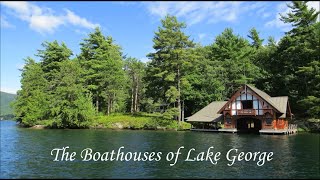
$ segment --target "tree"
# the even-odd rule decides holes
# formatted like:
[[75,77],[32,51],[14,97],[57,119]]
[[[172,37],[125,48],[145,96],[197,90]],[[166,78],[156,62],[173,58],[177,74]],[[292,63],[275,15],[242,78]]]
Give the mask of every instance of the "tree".
[[131,105],[130,112],[133,113],[139,112],[140,101],[141,99],[143,86],[142,81],[144,76],[145,70],[145,64],[137,59],[129,57],[129,58],[126,59],[126,70],[130,79],[131,99]]
[[97,112],[101,111],[100,106],[104,103],[106,104],[107,114],[110,114],[114,109],[119,108],[119,106],[123,107],[125,106],[120,104],[124,102],[124,98],[120,98],[124,95],[125,89],[124,91],[125,82],[122,56],[121,49],[118,45],[114,44],[112,37],[105,37],[102,33],[99,28],[96,28],[94,32],[90,33],[88,38],[84,39],[84,42],[80,43],[81,47],[81,53],[79,57],[79,60],[84,70],[82,76],[84,80],[86,88],[89,89],[93,96],[95,103]]
[[64,61],[60,63],[60,70],[56,77],[54,82],[57,88],[54,92],[54,100],[52,106],[50,109],[52,118],[55,122],[54,126],[65,128],[73,128],[86,127],[88,126],[88,122],[92,120],[95,111],[92,103],[92,99],[90,95],[82,85],[81,81],[80,74],[82,70],[78,62],[69,60],[70,61]]
[[255,83],[256,87],[268,93],[269,94],[275,94],[274,89],[275,86],[279,86],[277,84],[278,79],[281,79],[275,71],[276,67],[274,65],[276,64],[277,50],[277,46],[275,41],[273,37],[268,37],[268,44],[260,47],[260,48],[256,50],[252,57],[252,62],[257,66],[260,68],[261,75],[260,78],[256,79]]
[[167,103],[174,104],[174,108],[177,108],[177,111],[174,110],[173,112],[177,112],[177,118],[179,121],[182,120],[181,115],[181,105],[183,86],[182,82],[186,82],[185,75],[186,77],[186,70],[191,64],[192,56],[187,50],[194,47],[193,41],[189,40],[189,36],[185,35],[182,29],[186,27],[185,23],[178,22],[177,18],[173,16],[167,15],[162,21],[161,19],[162,27],[158,27],[158,32],[155,32],[155,35],[153,39],[154,44],[153,47],[156,52],[147,55],[151,60],[148,66],[147,76],[151,77],[154,83],[150,83],[151,86],[160,83],[154,87],[149,89],[157,90],[153,92],[161,93],[163,99],[165,99]]
[[[319,61],[320,54],[319,49],[319,22],[316,21],[319,14],[314,8],[308,9],[306,1],[302,2],[295,1],[287,5],[292,10],[286,15],[281,15],[281,20],[285,23],[290,23],[294,27],[280,40],[277,52],[277,64],[279,68],[274,70],[282,77],[279,81],[280,86],[275,88],[279,94],[289,94],[290,98],[292,99],[293,111],[300,113],[305,113],[313,106],[305,106],[308,104],[310,105],[314,103],[298,103],[312,100],[308,97],[313,95],[316,99],[319,98],[318,88],[318,84],[313,84],[310,82],[315,82],[313,77],[317,77],[317,65]],[[312,78],[310,72],[314,73]]]
[[45,78],[49,81],[53,80],[56,74],[59,70],[59,63],[63,61],[69,60],[70,56],[72,55],[72,51],[63,43],[60,45],[56,40],[52,42],[47,42],[42,43],[42,45],[44,49],[42,50],[38,50],[38,54],[36,56],[40,57],[41,59],[41,66],[45,74]]
[[252,28],[249,32],[248,38],[249,37],[252,41],[252,46],[256,48],[257,49],[259,49],[261,47],[264,40],[265,39],[260,39],[259,34],[259,32],[254,28]]
[[186,116],[189,116],[201,109],[213,101],[220,101],[224,99],[223,94],[225,88],[223,83],[222,77],[220,73],[223,70],[220,62],[210,58],[210,51],[209,46],[203,47],[199,45],[193,50],[192,54],[195,56],[192,66],[188,71],[188,73],[186,77],[190,85],[185,89],[184,93],[184,97],[185,110]]
[[44,73],[39,63],[37,63],[29,57],[25,59],[25,64],[22,70],[21,77],[21,90],[18,91],[16,99],[13,104],[14,114],[18,121],[20,121],[23,125],[28,126],[32,126],[36,124],[38,120],[42,120],[47,118],[48,104],[48,97],[45,92],[48,82],[44,77]]
[[261,69],[252,62],[252,58],[254,54],[254,51],[247,40],[243,38],[233,34],[233,30],[230,28],[226,28],[221,34],[217,36],[214,43],[209,47],[210,51],[209,57],[213,61],[218,61],[218,63],[221,67],[219,71],[220,77],[225,87],[223,97],[228,97],[232,94],[243,84],[250,83],[254,84],[255,81],[261,77]]

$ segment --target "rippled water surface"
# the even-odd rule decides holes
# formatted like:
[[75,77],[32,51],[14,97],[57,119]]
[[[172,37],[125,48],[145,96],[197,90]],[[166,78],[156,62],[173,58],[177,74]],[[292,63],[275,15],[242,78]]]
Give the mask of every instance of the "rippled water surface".
[[[320,134],[301,133],[294,135],[264,135],[199,132],[149,131],[119,130],[59,130],[19,128],[14,121],[0,121],[1,129],[1,178],[320,178],[319,169],[319,146]],[[83,149],[90,148],[95,152],[106,152],[117,151],[123,145],[122,152],[162,152],[160,161],[92,161],[83,162],[80,154]],[[227,160],[226,153],[233,148],[239,149],[237,153],[233,151],[230,155],[236,155],[242,152],[273,152],[272,160],[259,167],[257,161],[237,161],[231,166],[227,166],[232,162]],[[216,166],[209,161],[189,162],[184,161],[190,149],[195,148],[189,158],[194,158],[201,152],[206,152],[211,145],[213,153],[222,152]],[[76,152],[75,161],[53,161],[55,156],[50,155],[51,149],[64,147],[69,146],[69,152]],[[184,146],[175,165],[169,166],[175,161],[166,161],[166,155],[170,152],[176,152],[180,146]]]

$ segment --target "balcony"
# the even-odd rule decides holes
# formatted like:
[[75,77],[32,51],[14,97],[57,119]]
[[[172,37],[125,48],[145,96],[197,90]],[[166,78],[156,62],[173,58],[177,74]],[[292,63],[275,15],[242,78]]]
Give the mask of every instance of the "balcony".
[[256,113],[256,110],[254,109],[239,109],[241,110],[237,110],[237,115],[254,115],[255,117]]

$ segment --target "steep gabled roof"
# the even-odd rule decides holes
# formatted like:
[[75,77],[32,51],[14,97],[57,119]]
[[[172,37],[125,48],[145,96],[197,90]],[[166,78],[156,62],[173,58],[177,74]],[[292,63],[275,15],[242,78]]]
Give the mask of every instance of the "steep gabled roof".
[[[237,91],[236,93],[245,88],[246,87],[247,87],[257,94],[259,96],[275,109],[277,111],[281,113],[282,113],[279,108],[279,107],[276,106],[272,101],[270,96],[266,93],[250,85],[245,84],[242,88]],[[226,106],[230,103],[231,103],[232,99],[230,99],[218,112],[218,113],[222,113],[222,112]]]
[[206,106],[204,108],[197,112],[193,115],[187,118],[187,122],[211,122],[215,121],[216,122],[220,120],[222,120],[223,115],[217,113],[219,109],[227,103],[227,101],[215,101]]
[[249,85],[246,84],[246,86],[250,88],[252,90],[263,99],[274,108],[278,111],[282,113],[283,113],[277,105],[272,101],[272,97],[270,96],[266,93],[258,89],[253,86]]

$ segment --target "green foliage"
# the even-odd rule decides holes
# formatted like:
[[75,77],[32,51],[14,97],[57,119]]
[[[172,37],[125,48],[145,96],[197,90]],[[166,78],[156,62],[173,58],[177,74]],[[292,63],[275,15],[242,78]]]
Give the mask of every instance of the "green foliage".
[[21,79],[21,87],[22,89],[17,92],[17,96],[15,100],[12,105],[14,109],[14,114],[17,120],[21,122],[24,126],[33,126],[39,120],[45,119],[46,117],[49,103],[48,102],[48,96],[45,92],[48,82],[44,77],[44,73],[39,63],[36,63],[32,58],[26,58],[25,61],[25,65],[22,70]]
[[183,100],[182,94],[185,88],[182,84],[182,79],[184,79],[184,84],[187,84],[187,78],[183,78],[187,75],[189,69],[191,68],[193,57],[189,50],[194,47],[195,44],[189,38],[182,30],[187,26],[182,22],[178,22],[177,17],[168,15],[162,20],[161,19],[162,26],[158,28],[158,32],[155,32],[155,35],[153,39],[154,44],[153,47],[156,52],[147,55],[151,60],[147,67],[147,81],[149,82],[147,90],[149,90],[149,94],[154,97],[158,100],[168,103],[173,103],[177,104],[178,112],[177,116],[180,121],[181,119],[180,115],[181,113],[181,100]]
[[163,118],[166,119],[170,120],[177,116],[179,112],[179,109],[175,108],[170,108],[166,110],[163,114]]
[[55,75],[55,74],[59,72],[59,62],[69,60],[69,58],[72,54],[72,51],[63,43],[62,42],[61,47],[56,40],[52,42],[47,42],[42,43],[44,50],[38,50],[38,52],[37,56],[41,58],[41,67],[45,74],[45,78],[50,81],[54,79]]
[[108,116],[100,116],[96,117],[93,124],[95,125],[91,128],[99,128],[125,129],[161,129],[166,130],[164,129],[173,130],[179,130],[190,129],[191,125],[188,123],[184,122],[180,122],[180,129],[178,121],[173,121],[170,119],[163,119],[161,114],[155,114],[141,113],[139,114],[134,115],[120,114],[115,114]]
[[259,34],[259,32],[254,28],[253,28],[248,32],[251,33],[247,36],[252,40],[252,46],[256,48],[257,49],[261,47],[262,47],[262,42],[263,44],[264,39],[260,39]]
[[255,81],[262,77],[261,70],[257,65],[253,63],[253,55],[255,51],[250,45],[248,41],[238,35],[234,35],[232,29],[226,28],[221,34],[217,36],[215,42],[209,46],[209,58],[213,61],[217,61],[217,65],[221,67],[218,70],[220,78],[225,88],[224,92],[223,97],[228,97],[234,93],[242,84],[254,84]]
[[125,60],[125,69],[127,73],[129,83],[130,87],[127,88],[130,89],[128,94],[132,97],[130,98],[131,102],[127,104],[131,104],[130,109],[130,113],[135,113],[140,111],[140,105],[142,100],[143,102],[145,87],[143,79],[145,76],[145,63],[142,62],[135,58],[130,57]]
[[[52,43],[46,43],[45,48],[47,49],[39,51],[39,56],[42,58],[40,63],[36,63],[32,58],[27,58],[25,66],[22,70],[21,87],[22,88],[17,94],[17,99],[13,104],[15,117],[25,126],[32,126],[43,120],[53,120],[51,126],[62,128],[66,128],[83,127],[87,126],[87,122],[92,118],[94,110],[91,101],[91,97],[85,94],[86,90],[83,87],[80,80],[81,69],[77,61],[71,61],[67,58],[71,53],[64,44],[60,47],[55,41]],[[66,54],[60,52],[68,52]]]
[[286,34],[280,41],[275,53],[275,57],[273,63],[277,65],[269,72],[274,75],[274,81],[272,81],[273,90],[272,93],[276,95],[281,95],[288,94],[291,100],[292,110],[298,114],[305,116],[306,115],[312,117],[319,117],[319,103],[318,105],[320,83],[319,82],[319,76],[320,38],[320,34],[319,30],[320,26],[320,22],[316,22],[317,16],[320,14],[313,9],[308,9],[306,3],[308,2],[292,2],[292,5],[289,5],[291,12],[286,15],[282,15],[281,18],[285,23],[290,23],[293,25],[293,29],[286,33]]
[[56,77],[55,82],[57,87],[54,93],[54,100],[50,106],[51,116],[55,121],[57,127],[67,128],[84,127],[88,126],[88,122],[92,120],[94,113],[94,108],[92,104],[90,94],[86,94],[86,91],[80,83],[80,77],[81,69],[78,63],[73,61],[65,61],[60,64],[60,71]]
[[126,85],[125,73],[122,69],[124,65],[123,63],[121,49],[118,45],[115,44],[111,36],[105,37],[99,28],[96,28],[94,32],[90,33],[88,38],[84,39],[84,42],[80,43],[81,47],[81,53],[79,57],[79,60],[84,70],[82,74],[83,79],[85,87],[93,94],[93,96],[97,111],[104,111],[100,106],[104,107],[108,114],[114,111],[121,111],[125,109],[124,100],[126,96],[125,83]]

